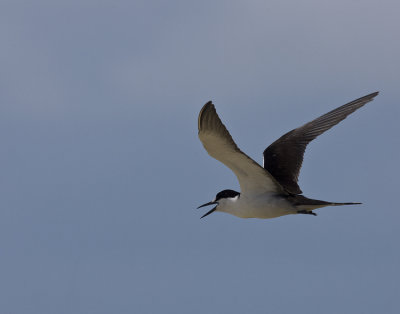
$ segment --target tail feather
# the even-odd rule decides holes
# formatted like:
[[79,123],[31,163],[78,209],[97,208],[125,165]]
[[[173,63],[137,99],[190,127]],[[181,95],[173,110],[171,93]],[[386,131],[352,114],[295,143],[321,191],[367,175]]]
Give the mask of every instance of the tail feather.
[[338,202],[340,203],[336,202],[327,202],[331,205],[328,206],[334,206],[349,205],[358,205],[363,203],[357,202],[343,202],[345,203]]
[[300,210],[311,210],[327,206],[333,206],[352,205],[358,205],[363,203],[355,202],[330,202],[308,198],[302,195],[292,195],[288,197],[288,200],[290,200],[294,206]]

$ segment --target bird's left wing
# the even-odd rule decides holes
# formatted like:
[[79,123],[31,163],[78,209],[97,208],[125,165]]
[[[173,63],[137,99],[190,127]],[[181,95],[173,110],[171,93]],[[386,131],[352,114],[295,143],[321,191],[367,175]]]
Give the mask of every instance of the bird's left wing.
[[228,131],[219,118],[214,106],[211,101],[204,105],[199,114],[198,123],[199,137],[204,147],[209,155],[223,163],[233,171],[237,177],[239,182],[242,194],[249,195],[255,195],[269,192],[284,193],[283,189],[280,185],[269,172],[241,151],[236,145]]

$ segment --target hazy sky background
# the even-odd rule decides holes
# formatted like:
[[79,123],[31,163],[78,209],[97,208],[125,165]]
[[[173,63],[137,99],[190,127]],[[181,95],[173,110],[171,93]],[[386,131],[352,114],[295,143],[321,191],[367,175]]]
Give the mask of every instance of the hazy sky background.
[[[175,313],[400,313],[399,193],[399,156],[400,6],[398,1],[101,1],[2,1],[0,5],[0,166],[0,314]],[[379,89],[380,96],[309,145],[299,182],[306,196],[332,201],[362,201],[362,206],[320,209],[317,216],[295,215],[270,220],[240,219],[220,212],[199,220],[206,210],[194,208],[210,200],[224,188],[238,189],[238,183],[231,171],[207,155],[197,137],[197,114],[205,102],[213,100],[220,116],[241,149],[260,163],[263,149],[282,134],[342,104]]]

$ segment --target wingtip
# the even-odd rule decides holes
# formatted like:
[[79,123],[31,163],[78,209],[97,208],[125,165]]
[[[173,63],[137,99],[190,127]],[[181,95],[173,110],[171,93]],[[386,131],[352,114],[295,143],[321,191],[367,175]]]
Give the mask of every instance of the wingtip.
[[371,93],[364,96],[354,101],[361,101],[363,100],[368,102],[373,100],[375,97],[379,95],[379,91],[378,91]]
[[202,117],[205,111],[210,108],[215,108],[214,105],[211,100],[207,102],[202,108],[199,113],[198,120],[198,129],[200,133],[201,127],[201,123]]
[[360,98],[359,100],[363,101],[361,100],[363,100],[367,102],[373,101],[376,96],[378,96],[380,92],[379,91],[375,91],[377,92],[374,92]]
[[380,91],[375,91],[377,92],[374,92],[368,95],[369,96],[372,98],[377,97],[375,96],[379,95]]
[[355,110],[374,100],[374,98],[379,94],[379,90],[375,92],[371,93],[354,100],[338,108],[342,108],[349,107],[349,108],[353,107],[357,108]]

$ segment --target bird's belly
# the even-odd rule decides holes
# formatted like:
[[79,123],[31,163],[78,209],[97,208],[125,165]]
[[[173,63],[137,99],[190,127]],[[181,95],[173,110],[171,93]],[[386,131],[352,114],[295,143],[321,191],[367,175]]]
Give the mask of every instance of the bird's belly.
[[251,198],[241,197],[235,205],[234,210],[228,212],[240,218],[257,218],[266,219],[273,218],[285,215],[293,214],[297,212],[296,210],[285,198],[274,195],[263,195],[256,198]]

